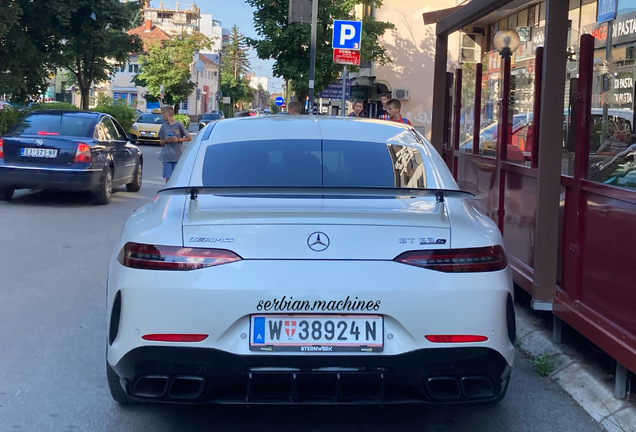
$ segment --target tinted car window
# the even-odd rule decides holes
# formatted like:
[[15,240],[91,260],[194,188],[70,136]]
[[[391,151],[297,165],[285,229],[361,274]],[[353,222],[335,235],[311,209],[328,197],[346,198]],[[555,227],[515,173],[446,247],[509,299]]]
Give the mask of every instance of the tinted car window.
[[109,118],[105,117],[106,118],[103,118],[101,123],[103,127],[106,136],[106,140],[113,141],[113,140],[117,140],[119,139],[119,135],[115,127]]
[[209,114],[204,114],[202,118],[203,121],[211,121],[220,119],[222,117],[218,114],[211,113],[213,114],[207,113]]
[[282,141],[240,142],[210,145],[206,150],[202,174],[204,186],[322,186],[375,187],[426,187],[424,165],[420,151],[414,147],[376,143],[340,141],[298,140],[286,140]]
[[142,114],[137,120],[137,122],[141,123],[158,124],[163,124],[163,119],[161,114]]
[[45,113],[47,114],[31,114],[26,117],[17,125],[13,131],[14,133],[27,134],[49,133],[67,136],[89,137],[93,135],[93,126],[96,120],[94,116],[68,113],[60,114]]

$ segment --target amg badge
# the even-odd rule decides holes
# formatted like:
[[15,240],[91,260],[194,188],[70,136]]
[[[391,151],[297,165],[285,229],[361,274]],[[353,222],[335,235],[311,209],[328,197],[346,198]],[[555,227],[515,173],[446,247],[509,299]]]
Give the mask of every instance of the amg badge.
[[233,243],[235,239],[231,238],[217,238],[197,237],[191,237],[188,242],[213,243]]
[[417,244],[421,245],[432,244],[446,244],[447,240],[446,239],[424,238],[399,238],[399,243],[402,244]]

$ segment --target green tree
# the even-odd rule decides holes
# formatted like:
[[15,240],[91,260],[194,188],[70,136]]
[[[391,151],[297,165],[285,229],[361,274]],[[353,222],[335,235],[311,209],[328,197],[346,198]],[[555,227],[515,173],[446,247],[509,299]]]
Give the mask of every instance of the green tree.
[[118,64],[126,63],[130,53],[141,51],[142,45],[139,37],[127,34],[126,30],[130,23],[130,12],[131,6],[118,0],[53,0],[64,5],[64,9],[59,10],[57,15],[60,25],[57,35],[62,42],[60,51],[53,57],[56,66],[67,69],[75,75],[82,97],[82,109],[88,109],[90,88],[93,84],[109,81]]
[[[231,98],[232,104],[241,104],[253,98],[253,91],[249,85],[249,81],[244,75],[251,69],[247,55],[248,48],[243,34],[241,34],[238,27],[234,25],[231,30],[228,43],[224,46],[221,55],[222,62],[221,81],[221,89],[223,96]],[[228,109],[227,116],[231,115]]]
[[59,22],[54,11],[65,8],[62,0],[12,0],[7,2],[3,1],[0,5],[0,61],[2,72],[0,76],[0,94],[11,94],[13,100],[23,102],[35,95],[43,93],[47,87],[46,79],[55,69],[51,60],[51,55],[61,48],[60,37],[54,37],[59,26]]
[[[299,100],[304,101],[308,92],[310,60],[310,26],[301,24],[288,24],[289,2],[276,0],[245,0],[255,8],[254,19],[255,28],[262,39],[251,39],[247,42],[256,49],[259,59],[275,59],[273,70],[274,75],[291,81],[291,87],[299,96]],[[369,7],[381,7],[382,0],[320,0],[318,16],[316,62],[315,91],[319,92],[338,78],[343,66],[334,64],[331,44],[333,20],[337,19],[342,20],[355,20],[354,7],[361,3]],[[361,55],[363,59],[385,65],[390,62],[386,49],[379,44],[378,40],[386,30],[394,28],[392,23],[377,21],[373,16],[365,16],[362,21]],[[353,67],[354,72],[359,69]]]
[[139,56],[140,72],[134,78],[136,85],[148,88],[147,100],[154,101],[160,97],[161,84],[164,86],[164,102],[174,106],[177,113],[178,104],[187,99],[194,89],[196,84],[191,80],[193,59],[195,55],[202,49],[212,47],[212,41],[206,36],[198,32],[190,33],[183,32],[163,42],[150,45],[147,53]]

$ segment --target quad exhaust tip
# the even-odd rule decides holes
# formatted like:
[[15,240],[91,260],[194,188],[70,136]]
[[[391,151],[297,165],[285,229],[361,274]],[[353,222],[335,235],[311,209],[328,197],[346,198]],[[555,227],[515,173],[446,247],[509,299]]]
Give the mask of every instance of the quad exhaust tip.
[[459,399],[463,396],[469,399],[485,399],[495,396],[495,388],[491,381],[488,377],[472,376],[468,376],[457,379],[453,377],[438,377],[428,378],[425,383],[426,389],[431,398],[435,400],[446,401],[450,401]]
[[167,395],[170,399],[179,400],[194,400],[198,398],[203,394],[205,387],[205,379],[197,376],[176,376],[171,379],[169,375],[146,375],[137,379],[133,387],[131,392],[134,396],[153,399],[162,398]]

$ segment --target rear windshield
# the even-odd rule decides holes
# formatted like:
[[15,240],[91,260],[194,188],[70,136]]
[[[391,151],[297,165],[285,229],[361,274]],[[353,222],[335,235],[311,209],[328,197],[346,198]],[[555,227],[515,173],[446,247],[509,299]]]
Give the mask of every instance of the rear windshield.
[[203,115],[202,120],[216,120],[220,119],[221,116],[218,114],[213,113],[211,114],[207,114]]
[[142,114],[137,120],[137,122],[141,123],[158,124],[163,124],[164,122],[163,121],[162,114]]
[[31,114],[24,118],[15,128],[12,132],[22,134],[53,134],[67,136],[92,137],[95,117],[89,115],[65,114],[56,115],[52,114]]
[[262,186],[279,187],[302,186],[381,187],[401,187],[426,188],[426,175],[421,153],[417,148],[399,145],[363,142],[307,140],[285,140],[283,141],[255,141],[218,144],[211,145],[206,149],[202,174],[204,186]]

